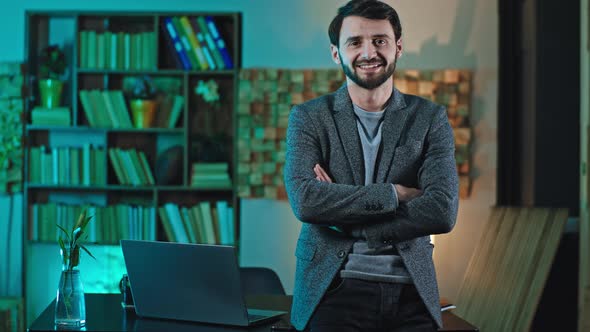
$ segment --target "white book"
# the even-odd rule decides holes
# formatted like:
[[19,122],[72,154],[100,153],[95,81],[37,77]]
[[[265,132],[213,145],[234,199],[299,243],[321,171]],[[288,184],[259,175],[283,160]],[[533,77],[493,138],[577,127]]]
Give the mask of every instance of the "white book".
[[226,245],[230,244],[229,239],[229,225],[227,215],[228,204],[227,201],[220,201],[222,200],[216,202],[216,208],[218,216],[218,221],[219,233],[220,241],[222,245]]

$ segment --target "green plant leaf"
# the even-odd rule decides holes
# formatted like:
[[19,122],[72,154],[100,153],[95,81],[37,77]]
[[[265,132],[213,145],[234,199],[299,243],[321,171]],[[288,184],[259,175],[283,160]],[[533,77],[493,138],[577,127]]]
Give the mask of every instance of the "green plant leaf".
[[85,246],[81,245],[79,245],[80,247],[81,248],[89,255],[94,259],[96,260],[96,259]]
[[59,229],[63,232],[64,232],[65,236],[66,236],[66,240],[69,242],[70,239],[69,234],[63,227],[58,224],[56,224]]

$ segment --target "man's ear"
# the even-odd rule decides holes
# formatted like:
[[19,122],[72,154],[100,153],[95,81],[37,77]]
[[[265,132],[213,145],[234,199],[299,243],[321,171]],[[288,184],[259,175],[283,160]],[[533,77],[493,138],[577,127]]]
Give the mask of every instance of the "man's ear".
[[403,44],[402,43],[402,39],[401,37],[397,40],[396,44],[397,54],[397,58],[401,57],[402,55]]
[[332,60],[337,64],[341,64],[339,54],[338,47],[332,44],[330,46],[331,56],[332,54]]

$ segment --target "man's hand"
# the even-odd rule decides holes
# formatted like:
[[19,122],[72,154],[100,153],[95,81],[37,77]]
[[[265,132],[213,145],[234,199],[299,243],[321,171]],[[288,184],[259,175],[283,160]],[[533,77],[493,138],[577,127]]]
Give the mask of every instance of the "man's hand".
[[319,164],[316,164],[314,168],[314,171],[316,175],[316,179],[322,182],[325,182],[332,183],[332,180]]
[[398,201],[401,202],[407,202],[421,195],[422,195],[422,191],[418,189],[406,187],[398,184],[394,184],[398,197]]

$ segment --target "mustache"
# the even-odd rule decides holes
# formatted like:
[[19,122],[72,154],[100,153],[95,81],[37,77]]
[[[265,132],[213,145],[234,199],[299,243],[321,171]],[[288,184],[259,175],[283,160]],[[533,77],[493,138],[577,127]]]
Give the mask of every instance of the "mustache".
[[386,63],[386,61],[382,59],[375,58],[375,59],[364,60],[356,61],[354,63],[355,66],[366,65],[371,65],[376,64],[381,65]]

